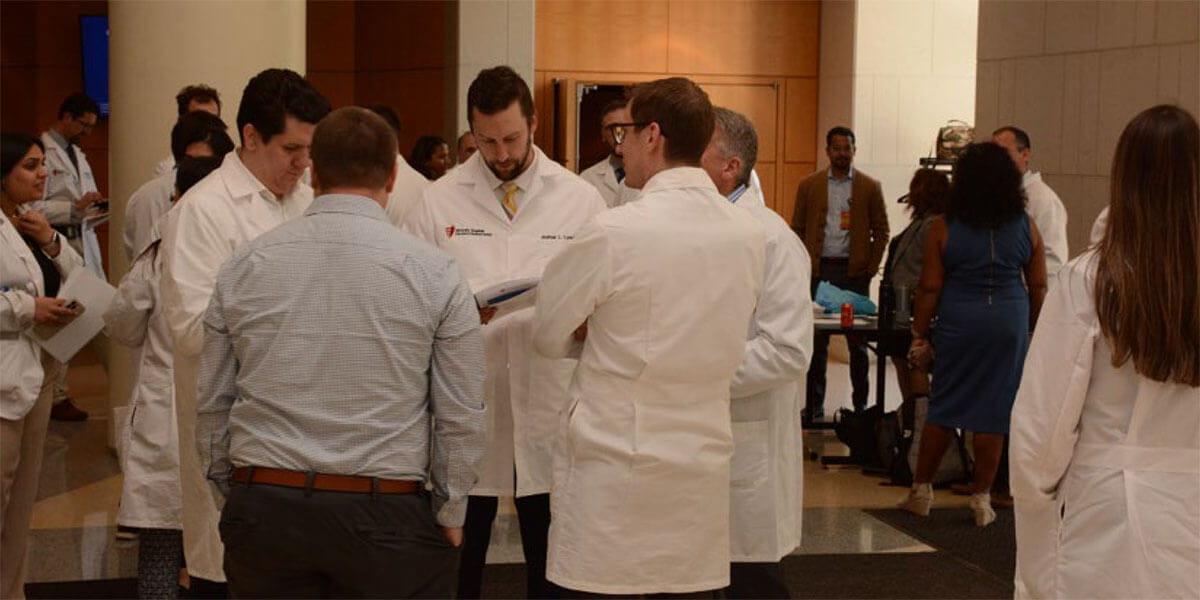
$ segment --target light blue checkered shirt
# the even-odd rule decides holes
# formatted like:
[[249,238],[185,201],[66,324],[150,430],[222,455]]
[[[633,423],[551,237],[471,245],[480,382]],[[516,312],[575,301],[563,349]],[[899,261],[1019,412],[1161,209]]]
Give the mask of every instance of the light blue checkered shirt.
[[391,226],[379,204],[362,196],[328,195],[315,199],[302,218],[292,220],[240,247],[221,268],[205,318],[205,339],[199,382],[197,441],[203,471],[217,483],[228,476],[230,464],[338,474],[431,481],[437,522],[446,526],[461,526],[465,513],[465,497],[476,481],[476,468],[484,448],[485,416],[482,396],[485,368],[478,313],[471,294],[452,257]]

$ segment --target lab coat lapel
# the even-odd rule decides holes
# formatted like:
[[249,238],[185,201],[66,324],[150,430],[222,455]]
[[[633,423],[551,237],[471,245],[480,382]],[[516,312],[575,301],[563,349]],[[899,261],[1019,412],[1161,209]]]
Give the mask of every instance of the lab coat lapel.
[[483,162],[481,156],[471,158],[477,162],[466,166],[472,169],[471,177],[465,182],[459,184],[465,186],[470,186],[472,190],[463,190],[464,194],[470,197],[472,201],[478,204],[482,211],[488,214],[498,223],[507,228],[511,227],[511,222],[496,196],[483,172],[488,167]]

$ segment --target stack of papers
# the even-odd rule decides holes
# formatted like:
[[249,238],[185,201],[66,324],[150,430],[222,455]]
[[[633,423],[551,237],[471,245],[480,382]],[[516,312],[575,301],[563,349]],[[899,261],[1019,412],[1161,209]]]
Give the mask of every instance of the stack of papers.
[[[104,328],[103,316],[115,298],[116,291],[112,286],[96,277],[92,272],[85,269],[76,269],[63,285],[57,297],[77,302],[79,306],[77,317],[66,325],[48,330],[34,328],[32,337],[45,351],[61,362],[66,362]],[[39,336],[39,330],[49,333],[48,337]]]
[[516,309],[534,305],[535,291],[540,279],[536,278],[525,278],[499,283],[485,288],[475,294],[476,303],[479,308],[496,307],[504,307],[508,309]]

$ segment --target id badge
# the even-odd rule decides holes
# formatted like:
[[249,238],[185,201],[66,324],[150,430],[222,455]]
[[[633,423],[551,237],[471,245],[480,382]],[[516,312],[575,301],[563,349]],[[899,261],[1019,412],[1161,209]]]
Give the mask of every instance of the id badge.
[[850,210],[840,212],[840,228],[842,231],[846,231],[850,230],[850,224],[851,220],[850,215]]

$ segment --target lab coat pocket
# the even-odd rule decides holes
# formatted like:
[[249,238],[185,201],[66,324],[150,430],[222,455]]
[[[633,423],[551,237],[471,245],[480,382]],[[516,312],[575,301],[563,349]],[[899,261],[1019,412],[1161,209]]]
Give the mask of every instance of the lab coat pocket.
[[772,505],[772,492],[769,485],[769,422],[765,420],[732,423],[734,450],[730,471],[730,532],[734,546],[734,554],[740,556],[765,556],[770,553],[770,545],[774,539],[775,517]]
[[769,420],[732,422],[732,431],[734,443],[734,452],[731,464],[731,487],[735,495],[741,492],[752,492],[763,487],[768,479],[768,452]]

